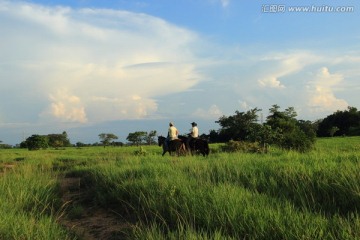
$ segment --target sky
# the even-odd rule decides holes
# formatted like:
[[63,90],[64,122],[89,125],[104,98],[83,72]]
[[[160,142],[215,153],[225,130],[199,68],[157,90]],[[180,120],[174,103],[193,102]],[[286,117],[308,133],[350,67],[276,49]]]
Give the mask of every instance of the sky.
[[272,105],[277,104],[283,109],[294,106],[299,119],[314,121],[323,118],[338,110],[345,110],[349,106],[360,108],[360,27],[360,2],[356,0],[189,0],[170,1],[166,0],[37,0],[19,1],[0,0],[0,142],[16,145],[32,134],[45,134],[67,132],[72,143],[80,142],[91,143],[99,141],[98,133],[114,133],[124,143],[129,132],[157,130],[158,134],[166,135],[168,124],[171,120],[182,134],[188,133],[193,121],[197,122],[201,133],[209,134],[209,130],[221,128],[216,122],[222,116],[228,116],[255,108],[262,109],[262,115],[265,120]]

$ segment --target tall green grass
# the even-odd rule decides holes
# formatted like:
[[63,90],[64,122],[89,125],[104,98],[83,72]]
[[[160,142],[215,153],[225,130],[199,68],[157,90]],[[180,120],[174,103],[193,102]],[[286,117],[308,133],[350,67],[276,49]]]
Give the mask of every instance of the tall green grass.
[[161,148],[156,146],[144,147],[141,154],[137,154],[140,150],[134,147],[114,148],[88,148],[29,152],[21,150],[7,150],[0,160],[6,162],[21,159],[15,168],[0,176],[0,201],[5,203],[0,206],[0,239],[69,239],[73,236],[58,225],[56,219],[61,214],[59,198],[58,180],[59,176],[72,176],[81,177],[81,184],[86,187],[88,192],[85,201],[90,202],[95,206],[110,208],[120,215],[136,217],[137,224],[128,239],[360,239],[360,137],[353,138],[331,138],[318,140],[314,150],[305,154],[274,149],[267,154],[221,153],[219,145],[212,145],[213,152],[206,158],[195,156],[180,157],[160,156]]
[[57,222],[57,218],[62,212],[57,212],[61,205],[59,200],[57,180],[54,176],[44,171],[43,167],[36,164],[22,164],[15,167],[11,172],[7,172],[0,177],[0,229],[0,239],[73,239]]
[[[145,239],[170,238],[176,239],[192,236],[196,239],[226,238],[231,239],[357,239],[360,235],[360,177],[359,152],[355,147],[359,142],[359,138],[352,138],[348,147],[333,148],[336,144],[333,139],[323,139],[312,153],[302,154],[294,152],[283,152],[276,150],[267,155],[253,154],[239,154],[217,153],[208,158],[196,157],[185,157],[181,158],[169,157],[164,158],[149,156],[119,159],[109,163],[86,168],[88,180],[91,184],[96,203],[105,206],[110,203],[119,211],[130,211],[135,214],[143,227],[136,229],[135,236]],[[351,151],[347,149],[354,147]]]

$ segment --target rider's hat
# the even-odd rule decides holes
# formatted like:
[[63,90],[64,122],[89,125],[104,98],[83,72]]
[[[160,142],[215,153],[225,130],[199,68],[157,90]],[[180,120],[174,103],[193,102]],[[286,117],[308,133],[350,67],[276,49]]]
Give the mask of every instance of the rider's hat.
[[194,122],[190,123],[194,126],[197,126],[197,123]]

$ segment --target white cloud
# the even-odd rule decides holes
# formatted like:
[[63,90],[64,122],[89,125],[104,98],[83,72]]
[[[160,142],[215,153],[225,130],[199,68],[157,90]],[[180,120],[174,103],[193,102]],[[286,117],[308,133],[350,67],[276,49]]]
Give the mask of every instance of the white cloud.
[[309,84],[308,89],[308,99],[309,97],[308,105],[311,109],[311,111],[316,112],[320,112],[335,111],[340,109],[344,109],[349,105],[345,100],[336,98],[334,92],[334,88],[338,87],[342,82],[344,78],[341,74],[330,74],[328,67],[322,67],[317,73],[314,77],[314,80]]
[[271,76],[263,79],[259,79],[258,82],[261,87],[266,87],[282,89],[286,87],[282,84],[281,83],[275,76]]
[[308,52],[302,51],[294,51],[296,52],[278,54],[280,53],[273,53],[269,55],[262,58],[260,63],[264,66],[268,65],[272,68],[267,68],[263,75],[258,79],[258,83],[260,87],[266,87],[278,89],[283,89],[287,87],[280,80],[280,78],[288,77],[289,75],[294,74],[302,70],[306,66],[314,63],[319,61],[320,57],[314,55]]
[[48,7],[17,1],[0,1],[0,27],[2,34],[0,41],[0,65],[6,66],[6,70],[0,72],[0,79],[10,79],[5,84],[17,90],[15,103],[30,91],[39,93],[36,98],[38,102],[37,106],[45,106],[40,112],[33,108],[33,114],[45,119],[54,118],[61,121],[90,122],[125,119],[143,118],[156,113],[157,107],[156,97],[187,90],[203,79],[196,71],[197,58],[191,53],[192,44],[198,41],[196,34],[185,29],[170,24],[161,19],[144,14],[140,14],[123,11],[92,9],[76,9],[57,7]]
[[213,105],[209,107],[209,109],[198,108],[192,115],[195,117],[205,119],[216,119],[222,116],[223,114],[219,107],[217,105],[213,104]]
[[59,89],[56,94],[50,94],[49,98],[51,99],[51,104],[48,110],[47,110],[40,114],[45,117],[54,117],[55,119],[67,122],[78,122],[83,123],[87,122],[87,118],[84,107],[79,97],[74,95],[69,94],[66,89]]

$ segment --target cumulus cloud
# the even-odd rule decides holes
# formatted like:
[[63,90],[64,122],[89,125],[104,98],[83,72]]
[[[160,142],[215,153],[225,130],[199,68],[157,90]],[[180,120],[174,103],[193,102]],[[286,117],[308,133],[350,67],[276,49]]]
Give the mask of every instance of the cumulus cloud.
[[85,112],[85,108],[82,103],[80,98],[77,96],[69,94],[66,89],[60,89],[54,94],[50,94],[49,97],[52,103],[48,109],[40,114],[46,117],[52,117],[58,120],[68,122],[78,122],[83,123],[87,122],[87,117]]
[[308,90],[309,98],[308,105],[312,111],[317,112],[335,111],[340,109],[344,109],[349,105],[345,100],[337,98],[334,93],[334,88],[338,87],[342,83],[343,79],[343,75],[335,73],[332,75],[327,67],[322,67],[317,73],[314,77],[314,80],[310,82],[308,86]]
[[268,56],[263,57],[260,62],[264,66],[268,65],[272,68],[267,68],[264,72],[262,76],[258,79],[258,84],[260,87],[267,88],[283,89],[287,87],[280,80],[280,78],[283,78],[295,73],[299,72],[301,70],[306,66],[315,62],[319,61],[319,57],[312,54],[308,52],[302,51],[297,51],[290,53],[272,54]]
[[214,104],[210,106],[209,109],[205,109],[201,108],[196,109],[194,113],[192,115],[195,117],[205,119],[216,119],[222,116],[223,114],[219,107],[216,105]]
[[285,88],[286,87],[282,84],[281,83],[277,78],[278,77],[273,76],[269,76],[269,77],[262,79],[258,80],[259,85],[262,87],[278,88],[279,89]]
[[[187,90],[203,79],[197,72],[196,67],[197,60],[190,50],[193,44],[198,41],[197,35],[190,31],[173,25],[161,19],[144,14],[102,9],[74,9],[66,7],[49,7],[17,1],[0,1],[0,27],[2,31],[0,42],[0,69],[0,79],[7,79],[6,85],[10,88],[17,88],[16,100],[13,96],[13,103],[21,104],[21,98],[31,92],[37,92],[36,105],[32,112],[44,119],[54,118],[61,121],[86,122],[126,119],[143,118],[157,112],[156,97]],[[6,94],[2,89],[1,94]]]

